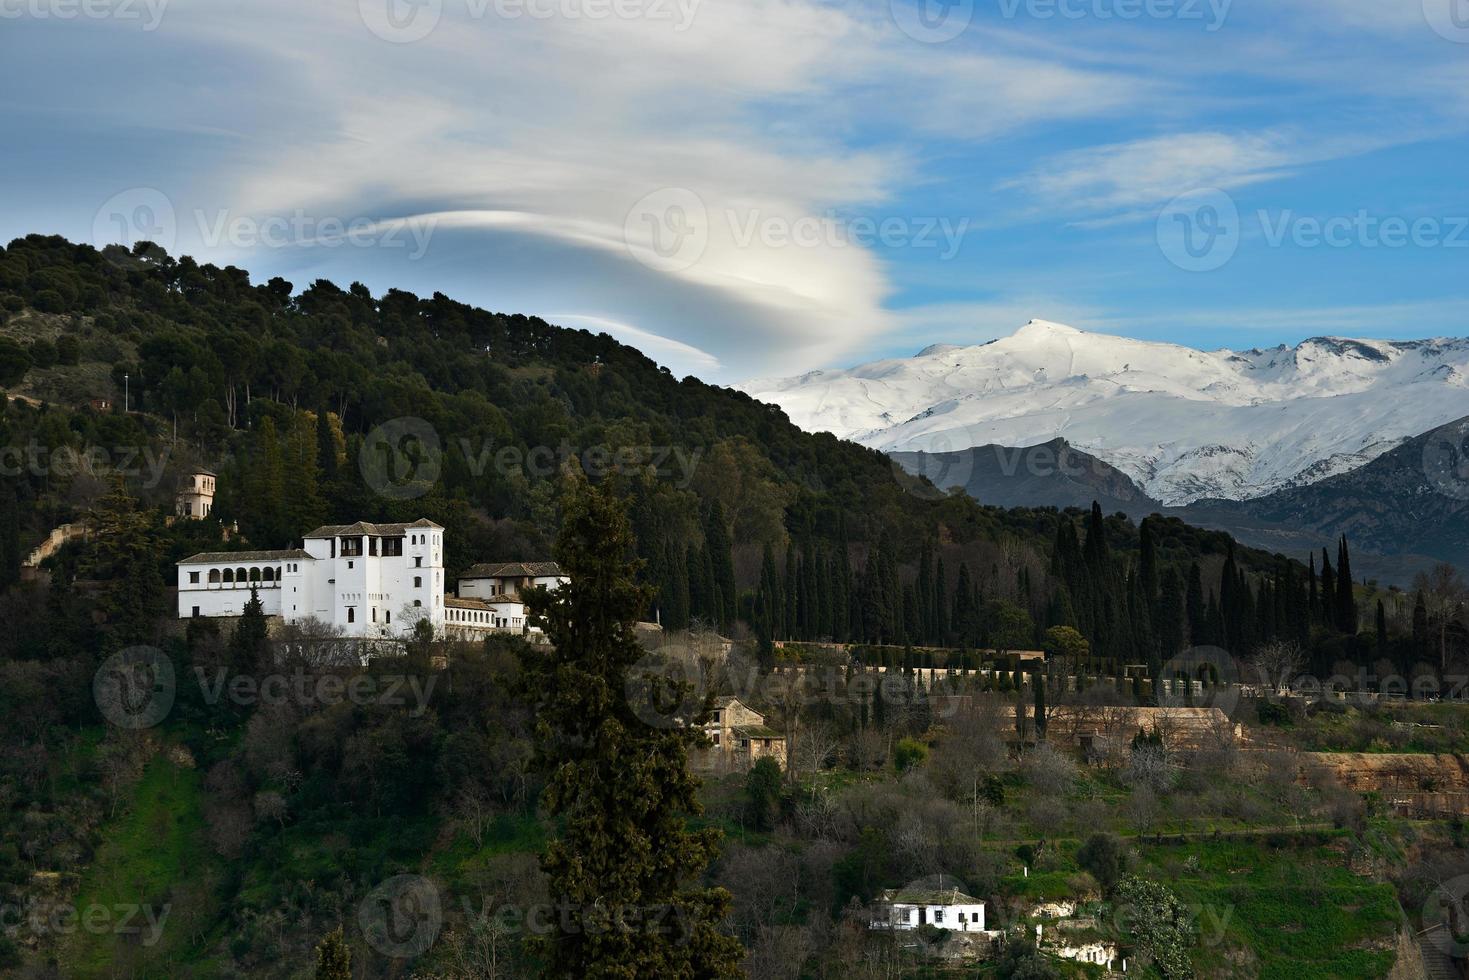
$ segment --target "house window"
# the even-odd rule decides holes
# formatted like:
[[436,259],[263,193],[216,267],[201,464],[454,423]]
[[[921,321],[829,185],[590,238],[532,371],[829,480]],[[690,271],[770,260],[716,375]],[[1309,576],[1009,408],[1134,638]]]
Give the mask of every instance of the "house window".
[[355,622],[355,609],[351,607],[348,607],[347,612],[347,621],[349,624]]
[[412,601],[414,607],[421,607],[421,601],[416,599]]
[[200,572],[196,571],[191,571],[189,574],[189,578],[190,584],[200,584]]
[[422,576],[414,576],[414,588],[422,588]]
[[417,556],[415,559],[415,567],[422,567],[422,562],[423,560],[421,556]]
[[354,568],[354,563],[351,559],[346,562],[348,570]]
[[192,606],[192,617],[200,617],[200,606]]
[[943,922],[945,913],[942,908],[934,909],[934,922],[939,923]]

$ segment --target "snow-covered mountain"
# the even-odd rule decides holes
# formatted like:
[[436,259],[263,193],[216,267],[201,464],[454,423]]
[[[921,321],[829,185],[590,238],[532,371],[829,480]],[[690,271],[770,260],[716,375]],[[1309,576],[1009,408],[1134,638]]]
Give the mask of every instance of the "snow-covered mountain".
[[1183,346],[1084,332],[1056,323],[1034,319],[1011,336],[976,346],[935,345],[910,358],[879,361],[842,371],[813,371],[795,378],[746,382],[740,390],[781,407],[802,429],[831,432],[878,449],[942,452],[989,444],[1027,446],[1058,437],[1120,469],[1157,500],[1177,506],[1202,498],[1248,499],[1354,469],[1436,426],[1469,414],[1469,339],[1382,341],[1318,338],[1265,350],[1206,352]]

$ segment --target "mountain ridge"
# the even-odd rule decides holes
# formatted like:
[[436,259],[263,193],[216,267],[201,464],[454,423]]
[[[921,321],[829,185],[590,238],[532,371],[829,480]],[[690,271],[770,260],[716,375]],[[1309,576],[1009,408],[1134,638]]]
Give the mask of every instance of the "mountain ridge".
[[826,431],[884,451],[946,452],[987,445],[1026,446],[1058,437],[1128,474],[1142,490],[1171,507],[1205,499],[1249,499],[1349,472],[1442,423],[1461,416],[1469,405],[1469,339],[1448,337],[1394,342],[1319,335],[1275,348],[1205,351],[1178,345],[1087,332],[1051,321],[1034,319],[1007,337],[971,346],[932,344],[916,355],[782,379],[756,379],[738,387],[755,398],[779,405],[796,424],[811,431]]

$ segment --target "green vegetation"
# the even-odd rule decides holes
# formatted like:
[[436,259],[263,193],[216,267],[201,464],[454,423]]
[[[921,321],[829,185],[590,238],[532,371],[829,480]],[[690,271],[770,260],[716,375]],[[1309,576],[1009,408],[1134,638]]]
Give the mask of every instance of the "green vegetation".
[[[1048,509],[997,510],[899,475],[879,453],[795,429],[781,413],[737,393],[674,376],[610,338],[432,298],[317,282],[302,291],[140,247],[129,254],[32,236],[0,250],[1,365],[0,443],[38,461],[0,483],[0,891],[15,905],[50,896],[76,908],[147,903],[172,910],[156,944],[103,932],[6,937],[3,967],[86,975],[493,977],[595,974],[610,962],[645,963],[645,971],[797,980],[1094,974],[1018,938],[1037,900],[1080,902],[1077,934],[1165,965],[1181,950],[1200,976],[1380,976],[1434,884],[1469,870],[1463,823],[1406,820],[1387,797],[1299,776],[1297,748],[1459,752],[1469,729],[1462,705],[1297,708],[1278,698],[1241,704],[1250,740],[1103,729],[1107,710],[1153,703],[1164,681],[1199,680],[1205,701],[1232,692],[1212,666],[1169,664],[1189,646],[1227,646],[1250,669],[1349,673],[1378,665],[1430,678],[1459,670],[1469,645],[1452,601],[1462,583],[1441,575],[1413,594],[1382,593],[1352,581],[1348,542],[1304,565],[1171,520]],[[285,546],[315,523],[425,517],[446,526],[450,575],[479,560],[562,558],[576,586],[537,603],[555,651],[507,637],[466,645],[420,635],[367,664],[329,665],[275,641],[257,608],[232,627],[174,620],[167,591],[178,558],[197,551]],[[929,927],[908,944],[874,929],[865,902],[913,884],[968,889],[1007,942],[980,966],[952,964],[956,939]],[[685,760],[701,738],[672,722],[700,719],[713,695],[736,695],[787,740],[787,764],[694,779]],[[104,725],[91,684],[110,653],[141,642],[160,649],[180,681],[171,713],[143,733]],[[191,680],[199,669],[246,677],[297,668],[316,679],[399,679],[424,695],[401,702],[212,703]],[[561,903],[676,907],[697,941],[674,950],[661,940],[533,928],[526,917]],[[371,448],[377,427],[410,416],[428,422],[442,450],[406,460],[415,495],[385,494]],[[704,671],[636,647],[631,623],[646,615],[730,655]],[[396,946],[361,925],[364,909],[394,906],[401,885],[430,924],[424,948]],[[219,473],[220,492],[209,520],[171,521],[173,476],[199,464]],[[92,530],[22,581],[19,563],[52,527],[84,519]],[[1108,917],[1120,892],[1155,911],[1143,929]],[[634,710],[640,681],[663,689],[653,719]],[[699,676],[693,692],[657,679]]]

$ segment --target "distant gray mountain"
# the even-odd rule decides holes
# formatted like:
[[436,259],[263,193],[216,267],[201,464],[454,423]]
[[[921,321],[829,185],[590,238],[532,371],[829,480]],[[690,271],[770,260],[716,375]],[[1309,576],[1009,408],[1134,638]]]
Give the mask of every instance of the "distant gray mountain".
[[1065,440],[1057,438],[1037,445],[1020,448],[986,445],[946,453],[890,452],[888,456],[909,473],[923,476],[943,491],[959,486],[983,504],[1002,507],[1089,507],[1095,499],[1109,512],[1121,511],[1139,519],[1164,507],[1144,492],[1121,470],[1068,444]]

